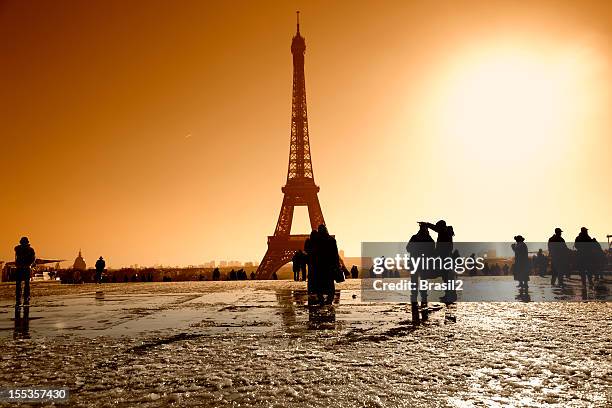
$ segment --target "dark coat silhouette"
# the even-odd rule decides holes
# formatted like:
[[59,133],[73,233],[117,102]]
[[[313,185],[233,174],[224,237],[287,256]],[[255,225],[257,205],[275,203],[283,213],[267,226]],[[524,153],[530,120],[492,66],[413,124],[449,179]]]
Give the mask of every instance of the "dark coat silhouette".
[[106,264],[102,257],[101,257],[96,261],[95,265],[95,269],[99,272],[104,271]]
[[529,281],[529,274],[530,264],[527,245],[521,240],[517,240],[519,241],[511,246],[515,254],[514,272],[515,280],[522,282]]
[[[434,241],[429,233],[426,225],[422,224],[418,232],[411,237],[406,247],[407,252],[413,257],[418,257],[422,255],[426,257],[431,257],[435,255],[436,250]],[[415,272],[415,275],[425,279],[432,277],[435,271],[429,271],[422,268],[420,270]]]
[[320,225],[317,232],[311,233],[311,237],[306,241],[305,246],[309,259],[309,279],[308,283],[309,292],[316,294],[319,302],[330,304],[333,300],[335,289],[335,273],[340,269],[340,260],[336,241],[328,232],[324,225]]
[[307,255],[300,250],[295,252],[292,258],[294,276],[294,280],[299,281],[300,279],[300,271],[302,271],[304,280],[305,278],[305,272],[307,261]]
[[36,260],[35,252],[33,248],[29,244],[24,242],[14,248],[15,252],[15,262],[16,268],[31,268]]
[[30,298],[30,281],[31,267],[35,264],[36,258],[35,251],[30,245],[27,237],[22,237],[19,245],[14,248],[15,252],[16,278],[16,286],[15,291],[16,305],[20,305],[21,300],[22,282],[23,284],[23,304],[28,306]]
[[551,259],[551,283],[553,286],[558,278],[558,284],[563,285],[563,277],[569,274],[570,251],[561,235],[562,231],[560,228],[557,228],[554,235],[549,238],[548,243],[548,248]]
[[353,265],[350,272],[352,280],[353,279],[357,279],[359,277],[359,273],[358,269],[356,265]]
[[607,262],[606,255],[604,251],[601,246],[596,239],[597,238],[592,238],[593,247],[593,251],[592,256],[593,256],[592,265],[593,272],[597,278],[602,279],[603,277],[602,272],[605,267]]
[[302,260],[300,255],[301,251],[296,251],[293,256],[292,259],[293,266],[292,267],[294,273],[299,272],[300,268],[300,264]]
[[579,270],[586,269],[590,267],[592,256],[591,256],[593,251],[592,238],[588,235],[588,231],[584,228],[583,228],[575,240],[576,256],[576,260],[577,266]]

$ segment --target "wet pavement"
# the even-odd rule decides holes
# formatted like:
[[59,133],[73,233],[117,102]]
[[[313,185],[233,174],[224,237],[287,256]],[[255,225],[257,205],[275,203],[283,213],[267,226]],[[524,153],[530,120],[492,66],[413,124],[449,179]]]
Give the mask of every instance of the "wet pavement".
[[[8,287],[0,288],[0,386],[60,386],[71,388],[70,406],[207,406],[304,407],[314,406],[419,407],[523,406],[540,407],[603,407],[612,405],[612,303],[599,301],[581,302],[459,303],[454,307],[435,305],[425,324],[413,325],[406,304],[362,302],[358,280],[339,284],[334,306],[319,308],[309,307],[303,282],[191,282],[132,284],[34,286],[28,324],[15,318]],[[543,285],[533,281],[534,290]]]

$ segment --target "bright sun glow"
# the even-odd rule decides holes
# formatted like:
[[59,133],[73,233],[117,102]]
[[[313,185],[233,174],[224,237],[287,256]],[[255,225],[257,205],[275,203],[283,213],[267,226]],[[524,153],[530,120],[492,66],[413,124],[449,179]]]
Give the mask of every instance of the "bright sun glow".
[[[484,153],[478,157],[486,160],[493,149],[506,155],[528,155],[538,151],[553,143],[557,148],[567,140],[569,134],[579,126],[577,119],[580,110],[586,109],[583,88],[587,61],[581,58],[579,52],[545,56],[520,50],[505,49],[472,55],[456,66],[447,79],[440,107],[442,131],[452,149],[463,148],[474,153]],[[498,161],[499,155],[495,154]]]

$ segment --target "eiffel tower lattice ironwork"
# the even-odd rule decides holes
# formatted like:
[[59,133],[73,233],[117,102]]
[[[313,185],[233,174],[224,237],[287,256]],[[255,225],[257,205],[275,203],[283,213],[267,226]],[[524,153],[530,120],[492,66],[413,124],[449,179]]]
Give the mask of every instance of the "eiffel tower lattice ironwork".
[[304,248],[304,243],[309,235],[290,235],[295,206],[307,206],[312,229],[316,229],[320,225],[325,223],[318,197],[319,187],[315,185],[311,157],[308,127],[304,67],[305,39],[301,35],[299,29],[299,13],[298,11],[297,31],[292,40],[291,49],[293,57],[293,83],[290,148],[288,171],[286,184],[282,189],[284,196],[274,235],[268,237],[268,249],[258,268],[256,275],[258,279],[269,279],[274,272],[290,261],[296,250]]

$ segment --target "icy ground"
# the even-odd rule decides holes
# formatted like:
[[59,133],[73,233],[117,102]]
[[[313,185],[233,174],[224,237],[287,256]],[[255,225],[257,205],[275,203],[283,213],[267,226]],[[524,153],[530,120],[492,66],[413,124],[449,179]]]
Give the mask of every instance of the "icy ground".
[[54,386],[71,388],[70,406],[163,407],[167,406],[322,407],[608,407],[612,406],[612,302],[518,303],[459,303],[456,309],[434,311],[427,323],[414,327],[404,304],[371,304],[361,302],[358,281],[342,283],[338,304],[327,310],[308,309],[301,282],[194,282],[102,285],[102,289],[93,285],[35,286],[28,328],[15,326],[8,288],[0,288],[0,387]]

